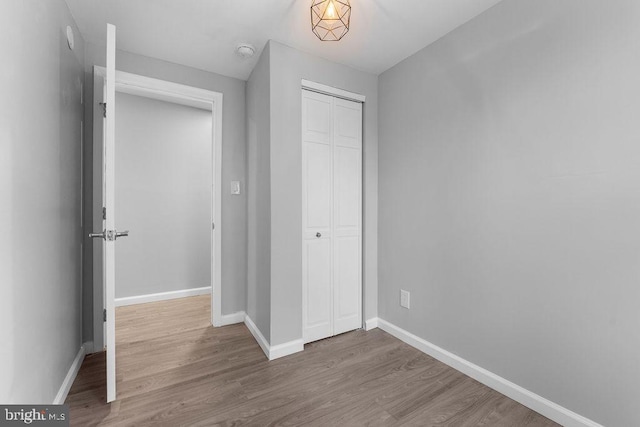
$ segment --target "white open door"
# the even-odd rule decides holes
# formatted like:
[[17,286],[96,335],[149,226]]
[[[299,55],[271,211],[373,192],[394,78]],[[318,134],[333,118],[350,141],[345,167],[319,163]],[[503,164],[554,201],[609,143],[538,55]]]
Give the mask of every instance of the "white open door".
[[116,397],[116,363],[115,328],[115,246],[118,235],[115,224],[115,209],[114,205],[115,197],[114,161],[115,155],[115,64],[116,42],[116,27],[108,23],[107,28],[106,68],[106,108],[104,153],[103,162],[104,166],[103,173],[105,212],[104,261],[104,276],[106,319],[106,345],[107,367],[107,402],[115,401]]
[[114,175],[115,139],[115,75],[116,27],[108,23],[107,30],[106,68],[104,99],[104,138],[102,163],[103,203],[103,231],[99,233],[92,233],[90,237],[103,239],[103,275],[105,318],[105,341],[107,376],[107,403],[116,400],[116,363],[115,330],[115,248],[116,238],[127,236],[128,232],[116,232],[114,203],[115,197],[115,179]]

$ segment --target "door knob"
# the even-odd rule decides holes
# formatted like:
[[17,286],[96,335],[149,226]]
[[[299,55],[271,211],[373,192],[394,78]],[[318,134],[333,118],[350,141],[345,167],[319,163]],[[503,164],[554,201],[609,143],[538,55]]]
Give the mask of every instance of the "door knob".
[[320,238],[322,236],[320,232],[317,232],[316,235],[317,238]]
[[90,233],[89,236],[91,238],[101,238],[108,241],[114,241],[119,237],[125,237],[129,236],[129,230],[126,230],[122,232],[118,232],[114,230],[104,230],[103,232],[99,233]]

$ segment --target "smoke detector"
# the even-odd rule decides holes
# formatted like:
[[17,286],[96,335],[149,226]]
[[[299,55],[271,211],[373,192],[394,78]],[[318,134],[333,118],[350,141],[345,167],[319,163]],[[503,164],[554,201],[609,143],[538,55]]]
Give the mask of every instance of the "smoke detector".
[[255,49],[252,45],[248,44],[241,44],[237,46],[236,50],[236,54],[245,59],[251,58],[254,54],[255,53]]

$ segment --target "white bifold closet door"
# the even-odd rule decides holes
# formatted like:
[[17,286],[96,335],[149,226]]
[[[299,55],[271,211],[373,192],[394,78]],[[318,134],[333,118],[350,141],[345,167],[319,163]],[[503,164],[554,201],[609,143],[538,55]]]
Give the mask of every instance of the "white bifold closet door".
[[362,104],[314,92],[302,90],[302,133],[303,243],[303,338],[305,343],[321,339],[359,328],[362,322]]

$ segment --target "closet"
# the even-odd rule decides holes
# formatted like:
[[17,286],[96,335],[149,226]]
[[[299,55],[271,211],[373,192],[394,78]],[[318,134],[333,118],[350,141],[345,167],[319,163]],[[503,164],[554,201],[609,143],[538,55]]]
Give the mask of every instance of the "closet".
[[352,101],[302,89],[302,205],[303,303],[303,338],[305,343],[325,338],[360,328],[362,324],[362,103]]

